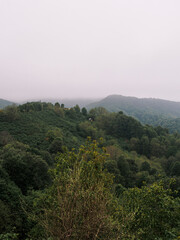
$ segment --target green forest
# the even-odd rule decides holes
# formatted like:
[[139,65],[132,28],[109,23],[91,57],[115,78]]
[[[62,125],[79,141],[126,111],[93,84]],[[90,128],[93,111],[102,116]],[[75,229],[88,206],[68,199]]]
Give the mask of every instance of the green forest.
[[147,124],[155,126],[160,126],[166,128],[168,128],[171,133],[178,132],[180,133],[180,103],[172,101],[160,99],[150,98],[142,98],[130,97],[119,95],[111,95],[97,102],[92,103],[87,105],[87,109],[98,107],[102,107],[106,108],[109,112],[116,112],[123,111],[126,115],[132,116],[138,120],[143,124]]
[[108,112],[104,107],[97,107],[87,110],[84,106],[82,110],[78,105],[67,109],[63,103],[29,102],[18,106],[12,105],[0,110],[0,240],[101,240],[176,240],[180,238],[180,134],[176,131],[169,132],[167,128],[159,126],[144,125],[134,118],[126,115],[121,111],[116,113]]

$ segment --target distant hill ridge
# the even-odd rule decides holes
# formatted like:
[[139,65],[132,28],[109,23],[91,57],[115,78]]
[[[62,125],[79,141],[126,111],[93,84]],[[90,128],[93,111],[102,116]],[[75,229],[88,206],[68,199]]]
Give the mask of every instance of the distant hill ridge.
[[90,104],[100,100],[100,98],[96,99],[92,98],[39,98],[37,99],[31,99],[25,100],[20,102],[20,104],[23,104],[27,102],[49,102],[53,104],[55,104],[57,102],[61,104],[65,104],[63,105],[68,108],[73,107],[77,105],[79,105],[80,108],[84,107]]
[[124,111],[126,113],[130,115],[137,115],[137,113],[141,113],[142,112],[150,114],[169,116],[169,117],[174,118],[180,117],[180,102],[176,102],[167,100],[158,99],[150,98],[146,98],[128,97],[120,95],[111,95],[97,102],[88,105],[87,108],[90,109],[96,107],[103,107],[112,112]]
[[7,100],[1,99],[0,100],[0,109],[2,109],[10,105],[15,104],[15,103]]
[[176,132],[176,131],[180,132],[180,102],[177,102],[166,100],[151,98],[146,98],[128,97],[120,95],[111,95],[97,102],[88,105],[87,108],[89,110],[93,108],[99,107],[103,107],[109,111],[112,112],[117,112],[122,111],[126,114],[130,116],[134,117],[142,123],[151,125],[156,126],[161,126],[167,128],[172,132]]

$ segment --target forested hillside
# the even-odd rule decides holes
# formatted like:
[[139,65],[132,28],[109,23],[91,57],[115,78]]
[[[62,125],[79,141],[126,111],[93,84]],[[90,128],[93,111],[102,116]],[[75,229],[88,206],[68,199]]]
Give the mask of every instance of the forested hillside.
[[122,111],[126,114],[134,117],[144,124],[148,124],[156,126],[160,125],[160,126],[168,128],[171,132],[175,132],[176,131],[180,132],[180,103],[166,100],[147,98],[141,98],[143,99],[132,97],[127,97],[119,95],[112,95],[105,98],[98,102],[90,104],[86,107],[89,109],[97,107],[103,107],[107,109],[108,111],[113,112],[117,112]]
[[81,109],[78,105],[72,108],[65,108],[64,104],[39,102],[32,102],[17,106],[10,106],[0,111],[0,239],[21,239],[25,240],[36,239],[73,239],[77,240],[90,239],[145,239],[150,240],[159,239],[178,240],[179,232],[180,201],[179,197],[180,181],[180,133],[169,134],[168,130],[159,126],[155,127],[143,125],[135,119],[126,115],[122,112],[111,113],[101,107],[91,109],[88,113],[85,107]]
[[92,103],[100,100],[101,99],[87,98],[64,98],[60,99],[41,99],[41,101],[46,102],[50,102],[54,104],[57,102],[63,102],[63,103],[66,108],[70,108],[76,106],[74,105],[78,105],[81,109],[82,108]]

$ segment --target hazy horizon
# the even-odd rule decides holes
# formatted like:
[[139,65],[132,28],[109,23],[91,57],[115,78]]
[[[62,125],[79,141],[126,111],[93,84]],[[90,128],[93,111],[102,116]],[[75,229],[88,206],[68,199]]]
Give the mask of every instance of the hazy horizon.
[[[131,96],[119,94],[110,94],[110,95],[103,97],[99,98],[93,97],[95,98],[75,97],[69,98],[63,97],[65,98],[60,97],[54,98],[48,97],[40,98],[42,97],[32,98],[26,98],[19,100],[13,100],[2,98],[0,98],[1,101],[1,99],[14,102],[16,104],[22,104],[27,102],[31,102],[42,101],[55,103],[56,101],[61,103],[65,103],[64,102],[69,105],[70,103],[74,102],[74,105],[85,102],[87,102],[87,105],[91,103],[94,103],[102,100],[106,98],[107,97],[115,95],[126,97],[129,97],[141,99],[151,99],[162,100],[176,102],[180,103],[180,101],[168,99],[163,98],[149,97],[143,97]],[[83,106],[85,106],[84,103]],[[75,102],[76,101],[78,102]]]
[[0,46],[0,98],[17,102],[25,101],[29,99],[81,99],[101,99],[114,94],[144,98],[155,98],[176,101],[180,102],[180,96],[179,92],[180,86],[180,30],[179,26],[180,18],[180,0],[155,0],[149,1],[135,0],[93,0],[89,1],[79,0],[34,0],[30,1],[18,0],[0,0],[0,27],[1,31]]

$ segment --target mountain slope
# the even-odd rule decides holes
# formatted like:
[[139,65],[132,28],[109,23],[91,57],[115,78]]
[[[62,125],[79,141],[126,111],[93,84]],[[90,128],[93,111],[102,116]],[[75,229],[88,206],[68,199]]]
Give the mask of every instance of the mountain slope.
[[61,103],[62,105],[63,103],[66,108],[74,107],[75,105],[79,105],[80,108],[85,107],[85,106],[100,100],[100,97],[99,99],[95,98],[96,99],[92,98],[44,98],[40,99],[28,99],[28,101],[22,101],[21,104],[28,102],[40,102],[38,101],[45,102],[49,102],[53,104],[55,104],[57,101],[61,106]]
[[134,97],[127,97],[119,95],[111,95],[107,97],[98,102],[93,103],[88,105],[87,108],[89,110],[93,108],[99,107],[103,107],[107,109],[108,111],[113,112],[117,112],[122,111],[126,114],[134,117],[144,124],[148,124],[156,126],[161,126],[169,129],[170,132],[176,132],[176,131],[180,132],[180,102],[175,102],[166,100],[149,98],[142,98],[142,99]]
[[107,97],[98,102],[90,104],[86,107],[89,109],[96,107],[104,107],[109,111],[114,112],[123,111],[128,114],[131,115],[136,115],[139,113],[144,112],[150,114],[157,115],[161,115],[171,117],[173,118],[180,117],[180,102],[175,102],[166,100],[149,98],[145,98],[127,97],[119,95],[111,95]]
[[0,100],[0,109],[2,109],[10,105],[14,104],[14,103],[7,100],[1,99]]

